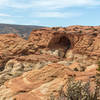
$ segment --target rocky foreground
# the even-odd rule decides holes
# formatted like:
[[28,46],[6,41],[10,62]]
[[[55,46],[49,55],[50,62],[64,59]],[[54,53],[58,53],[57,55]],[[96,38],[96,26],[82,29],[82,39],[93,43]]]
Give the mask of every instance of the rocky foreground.
[[53,94],[56,98],[59,96],[59,92],[62,87],[63,93],[66,93],[66,84],[68,81],[69,77],[75,77],[75,80],[83,80],[81,81],[86,82],[90,81],[91,85],[91,91],[93,91],[95,86],[95,78],[97,71],[98,66],[97,63],[100,59],[100,26],[69,26],[71,27],[61,28],[57,27],[49,28],[45,28],[34,30],[31,33],[28,40],[24,40],[19,36],[15,34],[0,34],[0,100],[50,100],[51,94]]

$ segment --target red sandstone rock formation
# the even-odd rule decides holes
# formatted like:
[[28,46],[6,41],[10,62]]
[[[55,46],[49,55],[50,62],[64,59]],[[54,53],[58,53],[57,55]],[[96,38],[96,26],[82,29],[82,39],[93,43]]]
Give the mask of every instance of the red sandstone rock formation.
[[[31,100],[48,100],[48,97],[49,99],[51,93],[58,93],[62,86],[66,85],[67,80],[68,82],[68,77],[71,76],[76,76],[76,80],[80,80],[80,79],[84,81],[88,81],[93,76],[95,76],[96,72],[95,68],[92,69],[88,71],[84,72],[75,72],[70,69],[70,65],[69,68],[66,68],[68,67],[61,64],[53,63],[55,64],[51,64],[39,70],[33,70],[29,72],[23,74],[22,76],[12,79],[11,80],[6,82],[5,84],[7,88],[6,87],[5,91],[7,90],[8,91],[6,95],[6,97],[4,93],[5,98],[9,99],[8,100],[12,99],[10,100],[28,100],[26,99]],[[93,79],[90,81],[93,82]],[[2,93],[1,91],[0,94]],[[2,100],[2,96],[1,99]]]
[[27,55],[31,53],[34,53],[35,51],[34,45],[31,43],[30,43],[27,41],[18,36],[19,35],[13,34],[0,34],[0,67],[3,67],[5,65],[5,61],[6,62],[10,59],[14,58],[14,57],[23,55]]
[[61,48],[70,49],[72,48],[75,53],[85,54],[93,56],[100,56],[100,44],[99,46],[100,38],[100,27],[98,26],[92,27],[94,26],[69,26],[71,27],[63,28],[46,28],[38,30],[33,30],[31,34],[30,35],[29,40],[33,42],[35,44],[41,47],[46,47],[55,49],[53,48]]
[[[46,28],[35,30],[32,31],[28,40],[25,40],[20,37],[19,36],[14,34],[10,34],[0,35],[0,87],[0,100],[48,100],[50,96],[51,93],[58,94],[58,91],[62,88],[60,87],[65,86],[69,76],[75,76],[76,81],[77,80],[88,81],[90,78],[90,82],[92,83],[94,82],[94,78],[96,74],[96,70],[98,66],[96,64],[99,58],[100,54],[100,27],[98,26],[93,27],[91,26],[69,26],[71,27],[63,28],[56,27],[52,28]],[[23,75],[21,74],[24,73]],[[4,85],[2,84],[5,83]]]

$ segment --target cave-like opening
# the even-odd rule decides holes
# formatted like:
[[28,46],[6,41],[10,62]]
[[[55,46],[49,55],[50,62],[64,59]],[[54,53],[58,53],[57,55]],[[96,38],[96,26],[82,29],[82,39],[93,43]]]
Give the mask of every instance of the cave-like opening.
[[62,50],[66,51],[71,48],[71,42],[69,38],[65,36],[58,36],[60,37],[56,37],[52,38],[50,42],[49,43],[48,48],[56,50],[54,49],[58,50],[56,49],[60,50],[58,49],[64,49]]
[[61,38],[60,36],[58,43],[56,44],[60,46],[59,47],[69,50],[68,49],[72,48],[71,47],[71,43],[69,39],[67,37],[63,36]]
[[69,38],[65,36],[60,36],[56,37],[52,38],[52,39],[49,44],[48,47],[52,50],[50,51],[56,52],[54,51],[58,51],[58,56],[61,56],[59,57],[64,58],[66,54],[66,53],[71,47],[71,42]]

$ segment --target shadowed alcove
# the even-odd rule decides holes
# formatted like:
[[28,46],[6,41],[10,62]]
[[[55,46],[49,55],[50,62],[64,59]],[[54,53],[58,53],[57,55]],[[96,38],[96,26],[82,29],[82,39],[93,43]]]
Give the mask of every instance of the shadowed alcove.
[[60,36],[52,38],[48,46],[50,49],[63,49],[67,50],[71,48],[71,43],[68,37],[64,36]]

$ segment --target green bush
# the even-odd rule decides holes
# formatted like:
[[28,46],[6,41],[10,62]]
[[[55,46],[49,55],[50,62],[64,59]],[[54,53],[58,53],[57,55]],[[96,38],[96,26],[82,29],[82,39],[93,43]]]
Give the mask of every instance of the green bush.
[[53,96],[53,93],[51,97],[52,97],[50,100],[100,100],[100,98],[98,99],[98,98],[100,95],[100,85],[99,87],[100,83],[98,86],[98,82],[97,80],[96,83],[97,85],[96,85],[94,93],[91,93],[90,88],[90,82],[87,82],[85,83],[81,81],[76,81],[73,79],[69,79],[69,80],[66,84],[67,86],[66,93],[63,92],[63,90],[62,88],[59,92],[59,97],[58,97]]
[[98,61],[97,65],[98,63],[98,67],[97,70],[100,71],[100,61]]

